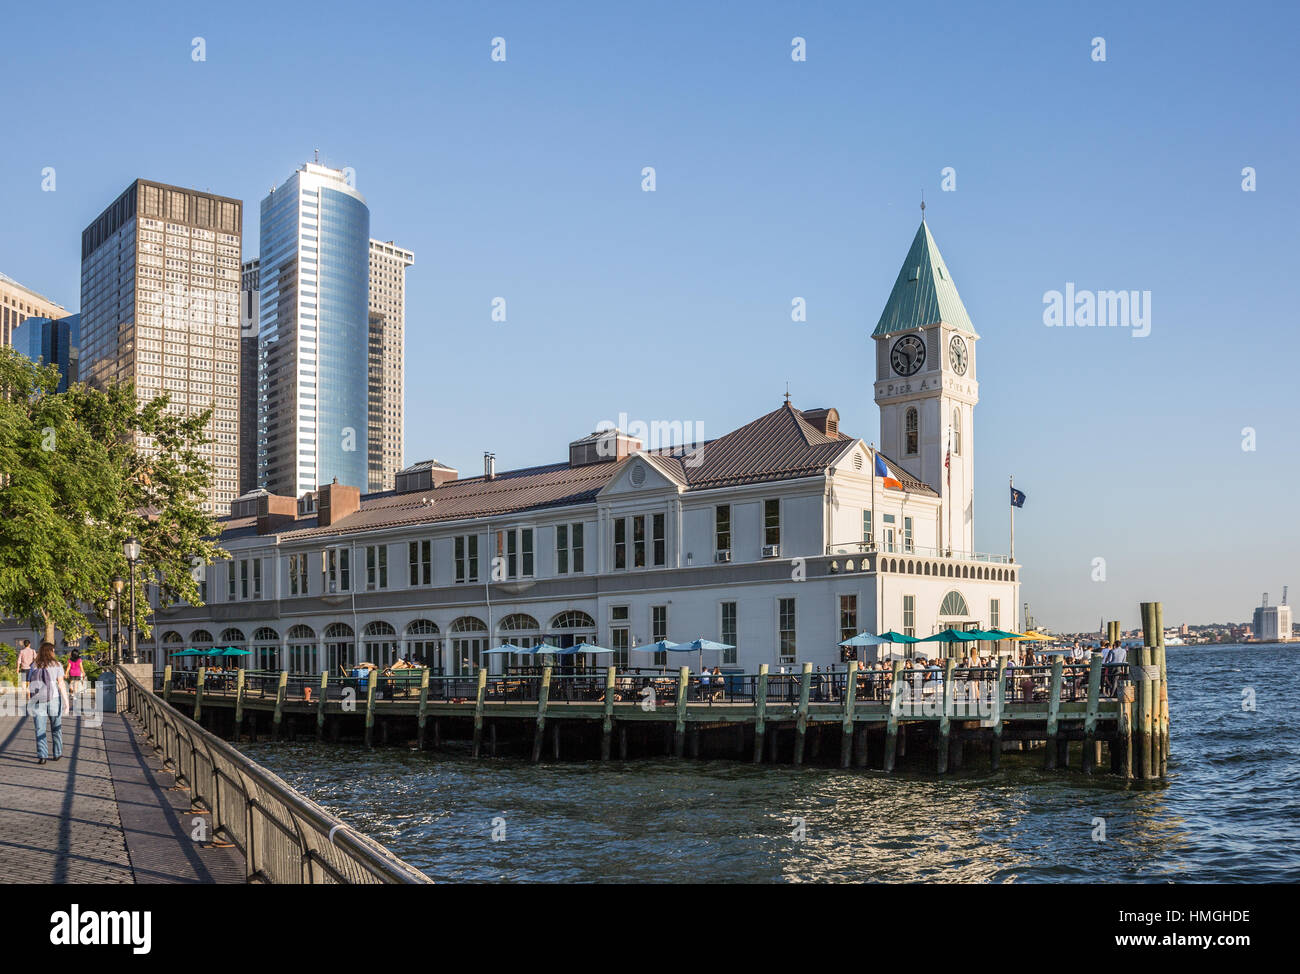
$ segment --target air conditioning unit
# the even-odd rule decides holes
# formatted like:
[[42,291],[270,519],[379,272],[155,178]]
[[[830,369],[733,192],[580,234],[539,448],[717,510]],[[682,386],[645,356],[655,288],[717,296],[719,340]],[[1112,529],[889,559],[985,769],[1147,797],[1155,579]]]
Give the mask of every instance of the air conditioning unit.
[[715,563],[729,563],[732,557],[730,548],[725,550],[720,550],[715,553]]
[[780,545],[764,545],[761,550],[761,558],[775,558],[780,556]]

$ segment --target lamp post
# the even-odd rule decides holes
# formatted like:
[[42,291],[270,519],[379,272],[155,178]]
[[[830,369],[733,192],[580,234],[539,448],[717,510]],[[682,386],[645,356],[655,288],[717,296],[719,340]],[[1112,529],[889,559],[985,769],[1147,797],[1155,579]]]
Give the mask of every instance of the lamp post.
[[140,554],[141,547],[138,541],[133,537],[124,542],[123,552],[129,566],[130,590],[129,604],[130,614],[128,622],[129,630],[129,644],[124,662],[131,663],[138,662],[137,651],[136,603],[135,588],[135,566]]
[[115,620],[115,628],[112,637],[112,643],[113,651],[112,656],[113,662],[120,662],[121,652],[121,618],[122,596],[125,584],[124,580],[119,576],[113,579],[113,588],[115,595],[112,601],[116,613]]
[[116,606],[116,598],[110,597],[106,606],[107,614],[105,639],[110,648],[109,653],[110,662],[117,662],[114,658],[117,646],[114,634],[114,628],[113,619]]

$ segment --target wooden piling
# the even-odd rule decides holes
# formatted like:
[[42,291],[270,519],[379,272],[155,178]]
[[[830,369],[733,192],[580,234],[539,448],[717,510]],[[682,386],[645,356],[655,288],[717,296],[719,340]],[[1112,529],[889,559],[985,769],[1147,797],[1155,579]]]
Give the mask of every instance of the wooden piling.
[[1102,656],[1100,652],[1093,652],[1090,661],[1088,681],[1088,692],[1084,728],[1085,737],[1082,756],[1082,770],[1086,773],[1093,773],[1096,757],[1096,732],[1102,668]]
[[796,724],[796,736],[793,760],[795,765],[802,765],[804,758],[812,667],[811,662],[804,662],[802,668]]
[[283,716],[283,707],[287,691],[288,674],[286,670],[281,670],[277,684],[276,700],[273,721],[273,740],[279,739]]
[[[483,724],[483,714],[485,703],[487,672],[486,668],[480,667],[477,677],[476,699],[473,722],[472,758],[479,758],[481,751]],[[536,753],[533,760],[537,760],[540,752],[540,743],[535,748]],[[545,672],[549,674],[549,667]]]
[[673,747],[673,756],[680,759],[683,755],[686,721],[686,713],[690,671],[688,666],[681,666],[679,672],[675,708],[675,717]]
[[1008,657],[1000,655],[998,665],[997,682],[994,693],[995,711],[993,716],[992,737],[990,745],[990,766],[992,771],[997,771],[1000,766],[1000,756],[1002,747],[1003,727],[1003,714],[1005,702],[1006,680],[1006,673]]
[[852,759],[853,745],[854,715],[856,699],[858,660],[849,660],[847,664],[846,684],[843,702],[842,723],[841,768],[849,768]]
[[367,671],[367,681],[366,704],[364,723],[364,741],[367,747],[372,746],[374,719],[374,703],[380,671],[377,669]]
[[616,666],[608,666],[606,672],[605,689],[603,707],[602,732],[600,759],[607,762],[610,758],[613,717],[614,699],[616,691]]
[[1063,671],[1063,658],[1057,655],[1053,660],[1049,688],[1049,705],[1047,721],[1047,744],[1045,748],[1044,765],[1046,770],[1056,770],[1059,755],[1057,746],[1059,723],[1059,713]]
[[195,700],[192,718],[197,724],[200,721],[205,682],[206,668],[200,667],[197,672],[196,683],[196,691]]
[[233,740],[238,743],[241,735],[243,719],[243,710],[246,673],[244,669],[240,668],[237,673],[236,678],[234,724]]
[[417,748],[423,751],[425,747],[425,741],[430,669],[426,666],[421,669],[421,678],[419,691],[417,717]]
[[1163,602],[1154,602],[1156,644],[1152,663],[1156,670],[1157,683],[1154,689],[1154,716],[1156,728],[1157,755],[1155,761],[1157,773],[1162,778],[1166,776],[1169,751],[1169,721],[1168,688],[1163,613]]
[[532,758],[533,762],[539,762],[543,748],[547,709],[552,672],[552,667],[548,666],[543,669],[538,695],[538,701]]
[[163,683],[163,695],[164,701],[170,704],[173,684],[173,669],[171,664],[166,664],[164,668]]
[[936,772],[941,775],[948,772],[952,708],[954,685],[954,674],[956,659],[948,658],[945,662],[945,666],[942,679],[941,700],[941,711],[939,720],[936,762]]
[[903,682],[903,661],[894,659],[892,672],[890,712],[887,721],[885,745],[883,759],[883,770],[890,773],[894,770],[899,749],[899,719],[902,707],[902,697],[906,688]]
[[761,763],[764,749],[766,724],[766,708],[769,671],[768,663],[760,664],[755,696],[755,739],[753,757],[753,763]]
[[325,711],[329,676],[328,671],[322,671],[321,676],[319,698],[317,702],[316,711],[317,741],[323,739],[325,724]]

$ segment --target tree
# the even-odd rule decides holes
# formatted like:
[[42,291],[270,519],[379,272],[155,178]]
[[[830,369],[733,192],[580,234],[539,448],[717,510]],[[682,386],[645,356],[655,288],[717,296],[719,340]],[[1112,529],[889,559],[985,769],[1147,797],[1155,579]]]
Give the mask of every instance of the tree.
[[215,544],[216,524],[200,507],[211,469],[200,453],[210,413],[185,415],[164,396],[141,402],[130,384],[112,384],[102,390],[75,383],[66,393],[57,393],[58,370],[33,364],[11,349],[0,348],[0,614],[30,621],[52,641],[55,628],[74,639],[91,632],[90,608],[104,616],[116,577],[128,577],[122,543],[133,535],[141,544],[134,607],[128,607],[141,631],[148,634],[147,582],[156,585],[160,606],[181,600],[201,605],[193,569],[226,554]]

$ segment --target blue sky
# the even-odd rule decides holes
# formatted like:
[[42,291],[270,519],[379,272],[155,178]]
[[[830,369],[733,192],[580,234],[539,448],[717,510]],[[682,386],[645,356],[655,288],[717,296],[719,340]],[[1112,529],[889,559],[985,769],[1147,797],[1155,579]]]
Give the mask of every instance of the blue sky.
[[[313,4],[309,11],[241,3],[89,5],[57,18],[30,5],[5,11],[4,153],[0,155],[0,270],[73,308],[79,303],[79,231],[136,176],[191,186],[246,200],[245,257],[256,255],[257,202],[319,148],[324,163],[353,167],[372,212],[372,234],[416,251],[408,277],[407,460],[435,457],[472,473],[490,448],[504,469],[562,459],[567,443],[605,419],[688,420],[715,436],[779,405],[787,380],[796,406],[836,405],[844,431],[877,439],[869,336],[917,226],[922,189],[932,230],[979,333],[981,403],[975,412],[977,548],[1006,550],[1008,474],[1029,494],[1016,529],[1032,613],[1057,628],[1093,627],[1102,615],[1137,625],[1139,599],[1164,599],[1167,622],[1247,619],[1264,589],[1276,600],[1296,564],[1297,352],[1291,294],[1298,240],[1296,8],[1127,5],[614,4]],[[1070,281],[1079,288],[1151,291],[1151,333],[1044,327],[1043,294]],[[657,191],[641,192],[641,167],[656,167]],[[789,320],[793,297],[807,300],[807,323]],[[790,60],[792,37],[806,37],[807,61]],[[490,60],[492,37],[506,38],[506,62]],[[507,322],[489,319],[496,296],[507,299]],[[42,168],[56,168],[56,191],[41,192]],[[207,61],[191,60],[191,38],[205,38]],[[1258,190],[1243,193],[1241,170],[1255,168]],[[956,191],[941,190],[943,167],[956,170]],[[1106,62],[1091,59],[1095,36],[1106,39]],[[1256,430],[1257,450],[1241,450],[1246,426]],[[1106,582],[1091,581],[1097,557],[1106,559]]]

